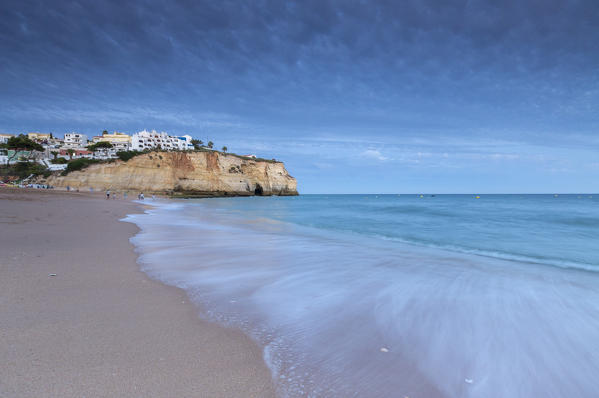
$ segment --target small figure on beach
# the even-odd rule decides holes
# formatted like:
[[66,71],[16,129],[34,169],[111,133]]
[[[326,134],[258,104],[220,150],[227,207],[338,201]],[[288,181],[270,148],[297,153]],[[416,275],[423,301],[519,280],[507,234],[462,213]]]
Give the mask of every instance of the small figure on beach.
[[152,199],[154,202],[155,198],[155,195],[152,195]]
[[127,197],[128,193],[126,192],[123,193],[123,197],[126,201],[127,199]]
[[138,199],[140,200],[144,200],[144,196],[143,192],[140,192],[139,196],[138,194]]
[[110,190],[107,190],[106,193],[106,198],[107,200],[110,199]]
[[70,191],[70,186],[67,185],[66,187],[67,191]]

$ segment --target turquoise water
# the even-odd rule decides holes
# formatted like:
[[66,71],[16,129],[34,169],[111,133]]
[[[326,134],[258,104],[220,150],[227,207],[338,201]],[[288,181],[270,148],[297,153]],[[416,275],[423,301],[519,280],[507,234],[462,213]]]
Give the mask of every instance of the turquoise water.
[[299,197],[251,198],[218,199],[207,201],[205,205],[246,216],[269,218],[332,231],[341,231],[368,236],[485,255],[495,257],[536,262],[544,264],[599,270],[599,195],[586,194],[576,195],[483,195],[477,200],[475,195],[345,195],[304,195]]
[[244,331],[261,346],[280,397],[596,397],[599,390],[599,287],[599,195],[567,195],[471,195],[307,195],[296,197],[259,197],[150,202],[156,206],[142,214],[128,216],[127,221],[136,223],[141,230],[132,240],[138,252],[141,269],[154,278],[186,290],[204,318]]

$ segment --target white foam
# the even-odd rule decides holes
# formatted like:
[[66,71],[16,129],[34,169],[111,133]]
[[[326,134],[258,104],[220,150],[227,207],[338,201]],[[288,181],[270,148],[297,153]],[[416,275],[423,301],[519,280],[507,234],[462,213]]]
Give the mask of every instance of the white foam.
[[206,212],[201,206],[157,207],[129,219],[142,227],[135,240],[143,270],[154,277],[187,290],[192,300],[203,303],[205,317],[243,330],[264,346],[264,355],[282,396],[361,396],[536,397],[595,397],[599,387],[599,281],[597,273],[569,272],[561,269],[385,242],[323,236],[285,224],[240,221],[223,213]]

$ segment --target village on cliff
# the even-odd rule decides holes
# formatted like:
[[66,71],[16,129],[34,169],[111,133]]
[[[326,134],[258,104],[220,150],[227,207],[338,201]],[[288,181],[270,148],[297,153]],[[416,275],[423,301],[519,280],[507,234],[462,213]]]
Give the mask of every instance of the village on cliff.
[[[117,132],[111,133],[105,132],[89,140],[85,134],[67,133],[62,139],[48,133],[33,133],[14,135],[0,134],[0,186],[26,188],[79,190],[120,192],[124,194],[130,191],[149,192],[170,196],[189,197],[297,195],[297,182],[285,169],[283,163],[273,159],[265,159],[251,155],[241,155],[229,152],[227,147],[217,150],[211,140],[206,144],[188,135],[178,136],[144,130],[132,135]],[[84,172],[84,177],[74,172]]]
[[[189,135],[174,136],[164,132],[150,131],[144,130],[131,135],[119,132],[109,133],[105,130],[101,135],[93,136],[90,141],[87,135],[74,132],[64,134],[64,138],[55,137],[52,133],[42,133],[34,132],[22,135],[0,134],[0,165],[10,165],[25,161],[32,161],[37,163],[51,171],[58,171],[66,169],[69,161],[80,159],[89,159],[106,160],[119,158],[119,153],[134,151],[162,150],[167,151],[180,150],[213,150],[213,143],[209,142],[205,144],[200,140],[195,140]],[[6,144],[19,137],[26,138],[37,145],[33,148],[22,147],[24,148],[12,147]],[[247,157],[255,158],[255,155],[243,155]],[[223,146],[222,150],[226,152],[227,148]]]

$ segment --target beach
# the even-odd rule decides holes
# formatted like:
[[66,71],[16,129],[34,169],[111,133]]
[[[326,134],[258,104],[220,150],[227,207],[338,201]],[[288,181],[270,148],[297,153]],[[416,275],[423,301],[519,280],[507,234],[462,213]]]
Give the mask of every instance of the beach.
[[128,214],[142,212],[142,205],[122,200],[105,200],[102,194],[57,192],[41,190],[0,189],[0,359],[0,397],[100,397],[117,396],[140,397],[274,397],[270,373],[263,360],[261,348],[242,332],[200,319],[197,307],[190,303],[185,292],[150,279],[138,269],[134,249],[129,240],[139,230],[134,224],[118,221]]
[[498,195],[476,198],[469,195],[441,195],[425,198],[419,195],[315,195],[187,200],[148,200],[146,204],[104,198],[104,194],[40,190],[6,189],[0,190],[0,314],[0,397],[165,397],[397,397],[594,397],[599,386],[595,376],[599,370],[597,266],[599,258],[592,248],[596,239],[597,199],[593,195]]

